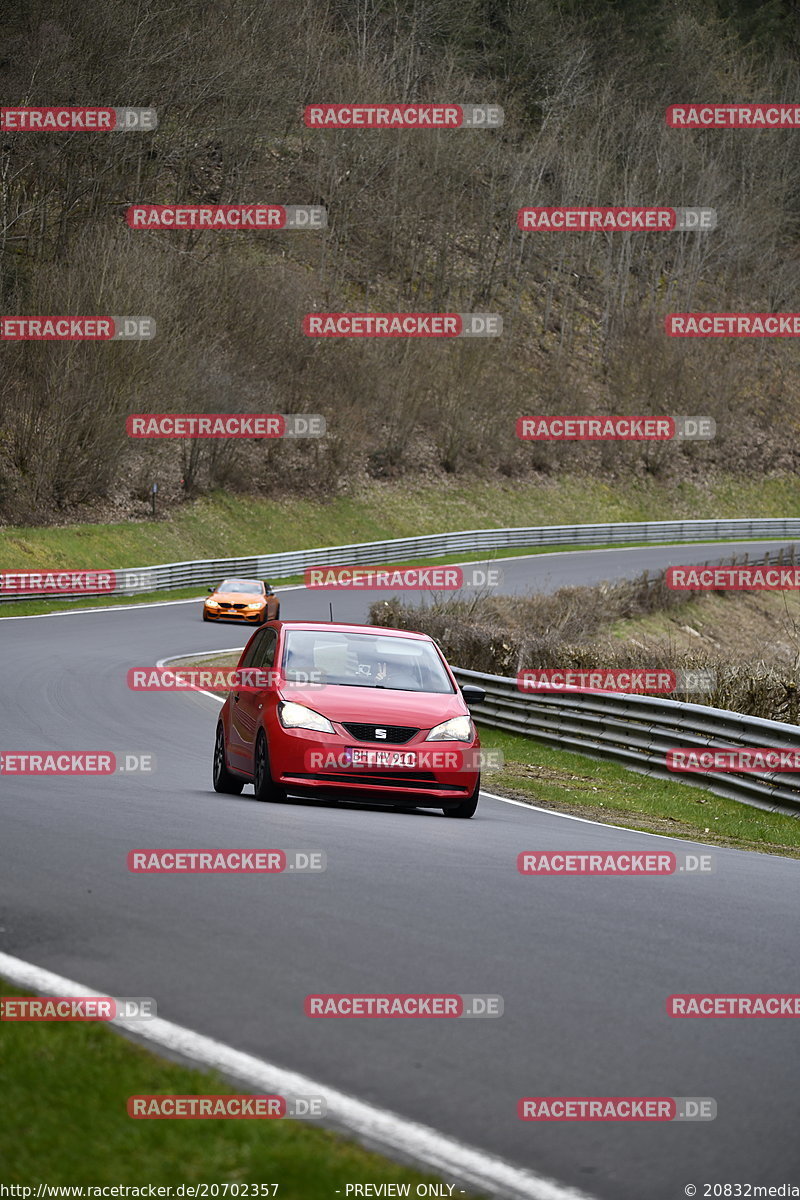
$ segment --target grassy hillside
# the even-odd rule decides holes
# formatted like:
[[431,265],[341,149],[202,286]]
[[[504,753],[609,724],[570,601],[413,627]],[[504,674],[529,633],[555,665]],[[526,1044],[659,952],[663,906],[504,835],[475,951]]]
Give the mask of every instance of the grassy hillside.
[[[28,98],[77,105],[114,104],[157,108],[159,128],[151,133],[10,132],[4,135],[0,296],[5,314],[142,314],[156,318],[158,334],[151,342],[6,342],[0,379],[0,519],[25,525],[144,516],[153,481],[165,506],[218,488],[249,495],[339,496],[371,480],[528,480],[576,472],[600,480],[649,480],[674,485],[736,470],[752,479],[798,466],[800,350],[793,339],[670,339],[663,332],[668,311],[783,311],[794,307],[800,281],[797,210],[800,176],[795,129],[682,131],[665,125],[666,106],[685,101],[795,100],[800,88],[797,15],[788,0],[681,0],[658,6],[635,0],[514,0],[499,6],[471,0],[455,11],[448,0],[310,0],[299,6],[265,0],[91,9],[42,0],[0,14],[5,95]],[[129,442],[124,419],[133,412],[319,412],[329,421],[327,438],[292,442]],[[515,418],[534,413],[710,414],[719,430],[711,443],[526,444],[515,437]],[[301,119],[306,104],[397,100],[499,103],[506,123],[495,130],[312,130]],[[503,338],[320,340],[302,334],[303,316],[312,311],[498,312],[504,319]],[[516,210],[529,205],[713,206],[720,218],[713,233],[520,233]],[[132,203],[317,204],[329,211],[325,231],[131,230],[124,215]]]

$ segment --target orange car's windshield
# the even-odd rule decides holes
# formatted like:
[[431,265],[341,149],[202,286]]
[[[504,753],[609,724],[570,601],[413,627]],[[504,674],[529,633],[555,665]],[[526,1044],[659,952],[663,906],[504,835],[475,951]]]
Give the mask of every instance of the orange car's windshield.
[[259,581],[240,579],[225,579],[219,586],[217,591],[223,592],[264,595],[264,585]]

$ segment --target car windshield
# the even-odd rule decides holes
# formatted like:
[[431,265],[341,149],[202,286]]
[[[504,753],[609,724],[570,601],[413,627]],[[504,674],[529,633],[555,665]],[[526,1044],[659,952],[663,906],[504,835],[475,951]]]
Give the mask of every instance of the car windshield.
[[264,594],[264,585],[259,580],[235,579],[225,579],[217,590],[221,592],[231,592],[249,594]]
[[438,693],[453,693],[454,689],[434,645],[430,642],[396,636],[316,630],[292,630],[287,633],[282,660],[283,671],[287,681],[312,681],[334,685],[380,688],[395,690]]

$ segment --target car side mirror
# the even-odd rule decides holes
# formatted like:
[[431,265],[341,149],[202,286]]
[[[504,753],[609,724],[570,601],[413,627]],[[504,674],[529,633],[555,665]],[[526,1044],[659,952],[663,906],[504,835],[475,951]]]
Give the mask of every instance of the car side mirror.
[[207,591],[209,594],[213,593],[216,589],[213,587],[209,587],[208,586]]
[[484,689],[476,685],[470,684],[465,684],[461,686],[461,692],[464,699],[468,706],[482,703],[486,697],[486,693]]

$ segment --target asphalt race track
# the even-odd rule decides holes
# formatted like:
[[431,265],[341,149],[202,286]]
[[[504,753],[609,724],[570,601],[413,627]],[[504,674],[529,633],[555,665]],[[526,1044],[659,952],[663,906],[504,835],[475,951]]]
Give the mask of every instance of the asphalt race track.
[[[471,822],[304,800],[269,806],[211,791],[211,751],[219,704],[203,694],[131,693],[125,671],[174,655],[244,645],[246,629],[201,623],[199,603],[180,602],[0,621],[4,706],[0,750],[101,750],[155,754],[156,771],[101,779],[1,777],[0,950],[112,995],[156,997],[160,1016],[395,1112],[604,1200],[672,1200],[705,1183],[800,1184],[797,1023],[790,1020],[676,1020],[666,1016],[665,999],[675,992],[796,992],[800,863],[777,857],[717,849],[714,876],[654,878],[525,878],[516,873],[516,854],[530,849],[698,849],[695,845],[578,821],[485,797]],[[778,548],[779,543],[556,553],[502,561],[504,590],[516,592],[635,575],[641,570]],[[323,849],[329,868],[319,875],[133,876],[125,868],[129,849],[172,846]],[[505,1016],[494,1020],[309,1020],[302,1003],[308,992],[500,993]],[[517,1100],[526,1095],[715,1097],[719,1116],[711,1123],[523,1123],[516,1116]],[[335,620],[361,620],[377,594],[311,593],[299,588],[282,595],[283,618],[325,618],[332,597]]]

